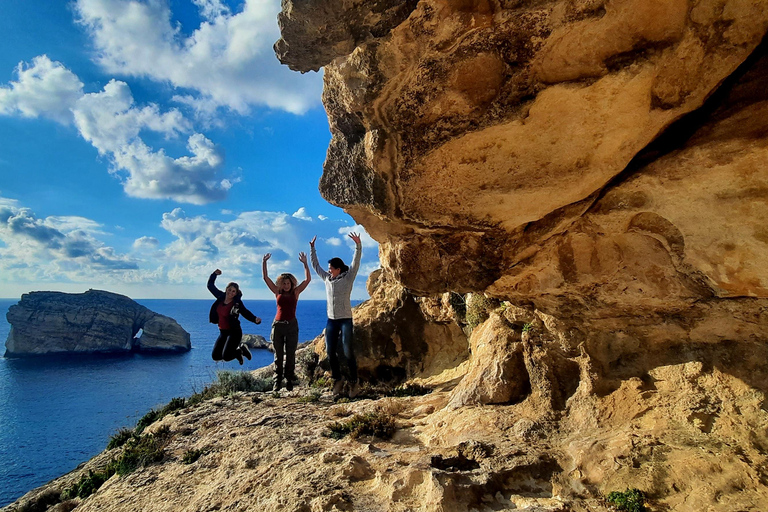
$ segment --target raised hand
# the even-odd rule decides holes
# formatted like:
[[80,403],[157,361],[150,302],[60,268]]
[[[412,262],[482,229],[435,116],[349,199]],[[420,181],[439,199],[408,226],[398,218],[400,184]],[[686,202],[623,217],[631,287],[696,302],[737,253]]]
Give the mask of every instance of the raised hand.
[[307,257],[306,253],[302,252],[300,252],[298,257],[299,261],[305,265],[307,265]]
[[266,253],[263,257],[263,262],[267,262],[270,258],[271,257],[271,253]]
[[359,244],[361,243],[361,239],[360,234],[354,232],[350,232],[348,236],[357,244]]
[[222,274],[222,271],[220,269],[216,269],[214,272],[217,276]]
[[317,236],[315,235],[311,241],[309,242],[311,247],[314,248]]

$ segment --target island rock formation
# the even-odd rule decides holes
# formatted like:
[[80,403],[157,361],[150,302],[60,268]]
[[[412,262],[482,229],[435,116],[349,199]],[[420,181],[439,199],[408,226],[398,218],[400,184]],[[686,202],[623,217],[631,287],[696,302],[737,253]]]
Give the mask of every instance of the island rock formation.
[[61,353],[109,353],[138,351],[145,352],[177,352],[191,350],[190,335],[173,319],[154,312],[125,296],[105,291],[90,290],[81,294],[71,294],[59,292],[33,292],[23,295],[19,302],[9,308],[6,317],[11,327],[6,343],[5,357],[14,357]]

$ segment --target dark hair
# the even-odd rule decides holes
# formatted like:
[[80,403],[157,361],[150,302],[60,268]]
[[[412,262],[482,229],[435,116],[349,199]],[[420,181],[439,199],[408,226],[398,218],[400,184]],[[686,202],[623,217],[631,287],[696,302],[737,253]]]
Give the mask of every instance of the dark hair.
[[234,282],[230,282],[225,289],[225,290],[229,288],[230,286],[235,288],[236,290],[236,295],[234,296],[238,297],[242,296],[242,292],[239,287],[238,283]]
[[342,259],[337,257],[335,257],[327,261],[334,268],[340,269],[341,273],[348,271],[349,267],[345,265]]

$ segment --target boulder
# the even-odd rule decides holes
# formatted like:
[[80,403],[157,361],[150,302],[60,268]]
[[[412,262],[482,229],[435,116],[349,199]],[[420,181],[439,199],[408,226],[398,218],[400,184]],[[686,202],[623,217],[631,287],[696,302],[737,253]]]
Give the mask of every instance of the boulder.
[[[23,295],[19,302],[9,308],[6,317],[11,327],[6,343],[5,357],[14,357],[60,353],[107,353],[139,351],[148,352],[177,352],[191,350],[190,335],[172,318],[155,313],[125,296],[105,291],[90,290],[81,294],[71,294],[59,292],[33,292]],[[141,336],[136,338],[140,330]]]

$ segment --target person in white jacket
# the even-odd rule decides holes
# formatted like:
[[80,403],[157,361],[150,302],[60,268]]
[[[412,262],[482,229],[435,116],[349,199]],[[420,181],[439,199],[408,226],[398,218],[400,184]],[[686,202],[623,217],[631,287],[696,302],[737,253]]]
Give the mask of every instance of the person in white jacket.
[[331,368],[332,377],[334,381],[333,393],[339,395],[344,387],[337,352],[340,342],[349,371],[347,378],[351,386],[349,397],[354,398],[359,392],[359,386],[357,374],[357,365],[353,347],[353,332],[352,311],[350,298],[355,278],[358,272],[362,253],[361,239],[359,234],[353,232],[348,235],[356,245],[351,266],[346,266],[341,258],[335,257],[329,260],[327,273],[319,264],[315,248],[316,235],[310,242],[312,267],[325,284],[327,301],[327,322],[325,330],[326,350]]

